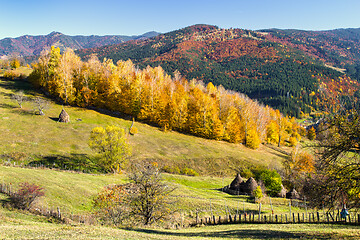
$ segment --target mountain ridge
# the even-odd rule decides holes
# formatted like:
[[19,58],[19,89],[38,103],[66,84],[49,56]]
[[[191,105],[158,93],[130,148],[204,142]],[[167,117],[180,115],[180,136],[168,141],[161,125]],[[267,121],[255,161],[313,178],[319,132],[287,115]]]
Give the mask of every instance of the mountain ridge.
[[[177,69],[187,79],[195,78],[206,83],[211,82],[215,85],[221,85],[228,89],[247,94],[249,97],[257,99],[263,103],[279,109],[284,113],[299,116],[301,112],[309,113],[321,108],[324,98],[320,95],[328,95],[327,99],[347,94],[351,95],[358,90],[358,82],[334,69],[343,68],[345,63],[350,63],[357,59],[356,53],[348,58],[336,56],[336,52],[345,52],[349,50],[338,44],[333,50],[329,41],[337,42],[343,34],[339,36],[335,34],[326,32],[325,34],[318,32],[309,33],[310,37],[315,38],[314,43],[310,44],[300,41],[307,36],[298,37],[299,31],[293,30],[269,30],[261,32],[243,29],[222,29],[216,26],[199,24],[162,34],[142,41],[134,40],[119,44],[80,50],[76,52],[84,59],[93,54],[97,55],[100,59],[126,60],[130,59],[142,69],[148,65],[152,67],[161,66],[168,74],[173,75]],[[360,49],[360,45],[351,40],[350,42],[356,51]],[[343,64],[337,64],[340,60],[344,60]]]
[[64,34],[60,32],[54,31],[46,35],[24,35],[19,37],[13,38],[5,38],[0,40],[0,57],[13,54],[23,56],[30,56],[39,55],[41,51],[54,45],[60,48],[62,51],[67,48],[71,48],[75,50],[79,49],[88,48],[98,47],[106,45],[110,45],[124,42],[135,39],[144,39],[158,35],[160,33],[153,31],[147,32],[143,34],[139,35],[125,36],[127,35],[105,35],[101,36],[97,35],[77,35],[73,36]]

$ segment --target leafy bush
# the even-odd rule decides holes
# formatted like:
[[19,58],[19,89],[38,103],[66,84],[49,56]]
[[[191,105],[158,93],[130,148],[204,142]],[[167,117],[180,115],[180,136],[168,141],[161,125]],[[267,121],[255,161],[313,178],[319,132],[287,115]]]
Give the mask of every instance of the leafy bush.
[[296,138],[297,137],[292,137],[294,136],[290,137],[289,142],[290,146],[292,147],[296,146],[298,142]]
[[137,128],[133,126],[133,127],[130,128],[129,133],[132,135],[134,135],[138,133],[138,129]]
[[192,176],[197,176],[199,175],[195,170],[191,168],[185,167],[180,170],[180,168],[176,166],[175,167],[165,166],[160,169],[164,172],[174,174],[178,174]]
[[182,169],[180,173],[184,175],[193,176],[198,176],[199,174],[193,169],[185,167],[185,168]]
[[180,168],[176,166],[175,167],[165,166],[162,168],[163,173],[164,172],[174,174],[180,174]]
[[258,187],[253,191],[253,195],[255,198],[255,202],[257,202],[261,201],[261,200],[263,196],[263,194],[260,186],[256,186]]
[[267,190],[267,193],[272,196],[276,196],[278,192],[282,189],[282,181],[281,177],[277,171],[275,170],[264,169],[264,170],[257,171],[255,174],[255,177],[257,181],[263,181],[264,184]]
[[4,76],[4,78],[12,79],[13,80],[21,77],[21,76],[20,74],[10,70],[9,70],[5,72],[3,76]]
[[111,185],[113,186],[108,186],[95,197],[93,201],[93,205],[95,209],[95,213],[103,223],[114,225],[118,225],[122,223],[128,217],[127,200],[126,195],[127,197],[128,193],[124,185]]
[[13,207],[24,210],[29,210],[33,202],[34,202],[40,197],[45,195],[44,193],[44,189],[38,185],[29,183],[27,182],[20,183],[20,187],[18,191],[10,195],[10,202],[13,206]]
[[307,135],[307,136],[309,140],[314,140],[316,137],[316,129],[315,131],[314,127],[312,127],[308,130]]
[[241,168],[239,172],[242,177],[247,179],[251,177],[254,177],[254,175],[252,171],[250,170],[252,169],[246,168]]

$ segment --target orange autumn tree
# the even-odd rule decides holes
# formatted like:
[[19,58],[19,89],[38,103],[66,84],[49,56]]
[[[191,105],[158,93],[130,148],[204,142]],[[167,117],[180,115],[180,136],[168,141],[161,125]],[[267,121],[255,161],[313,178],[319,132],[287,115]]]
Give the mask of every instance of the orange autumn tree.
[[214,86],[211,82],[205,86],[202,82],[195,79],[189,81],[182,77],[178,71],[174,72],[173,76],[168,75],[160,66],[154,68],[149,66],[141,70],[130,61],[118,61],[115,65],[111,59],[105,59],[101,62],[93,55],[85,62],[81,61],[70,49],[61,54],[59,48],[51,48],[51,51],[43,52],[38,61],[33,66],[33,72],[30,77],[31,81],[38,87],[43,89],[53,96],[61,99],[66,103],[83,107],[95,107],[123,113],[142,121],[158,126],[165,130],[175,130],[206,138],[244,144],[256,149],[261,143],[266,141],[280,145],[291,143],[295,145],[300,139],[296,122],[282,115],[270,107],[264,106],[242,94],[227,90],[220,86]]

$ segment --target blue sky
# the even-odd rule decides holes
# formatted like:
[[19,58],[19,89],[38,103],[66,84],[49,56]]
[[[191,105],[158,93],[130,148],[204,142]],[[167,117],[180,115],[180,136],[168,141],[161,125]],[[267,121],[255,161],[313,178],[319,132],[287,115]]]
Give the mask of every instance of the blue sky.
[[150,31],[167,32],[198,23],[217,25],[222,28],[241,28],[255,30],[269,28],[291,28],[309,30],[325,30],[339,28],[360,28],[360,0],[354,0],[236,0],[183,0],[179,1],[165,0],[130,0],[126,1],[120,0],[102,0],[98,1],[90,0],[27,0],[0,0],[0,39],[7,37],[15,37],[27,34],[32,35],[43,35],[55,31],[70,35],[138,35]]

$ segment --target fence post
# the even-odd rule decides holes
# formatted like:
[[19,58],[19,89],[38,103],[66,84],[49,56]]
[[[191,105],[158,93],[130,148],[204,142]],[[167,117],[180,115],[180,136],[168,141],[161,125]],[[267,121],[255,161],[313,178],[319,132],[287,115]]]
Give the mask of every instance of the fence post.
[[358,224],[360,224],[360,214],[358,214]]
[[260,223],[260,218],[261,210],[261,206],[262,206],[260,202],[259,204],[259,221]]
[[276,223],[278,223],[278,215],[275,215]]
[[295,217],[295,213],[292,213],[293,222],[294,224],[296,220]]
[[198,209],[197,211],[196,209],[196,225],[198,225],[199,221]]
[[183,226],[183,219],[182,212],[180,209],[180,219],[181,229]]
[[241,214],[239,214],[239,221],[241,224]]
[[317,221],[320,222],[320,216],[318,211],[317,214]]
[[61,212],[59,207],[57,207],[58,218],[61,219]]
[[[215,226],[216,218],[215,220],[215,215],[212,216],[214,224]],[[211,218],[209,218],[210,222],[211,224]]]
[[288,223],[287,213],[286,215],[285,213],[285,222]]
[[291,198],[289,201],[289,219],[291,222]]

